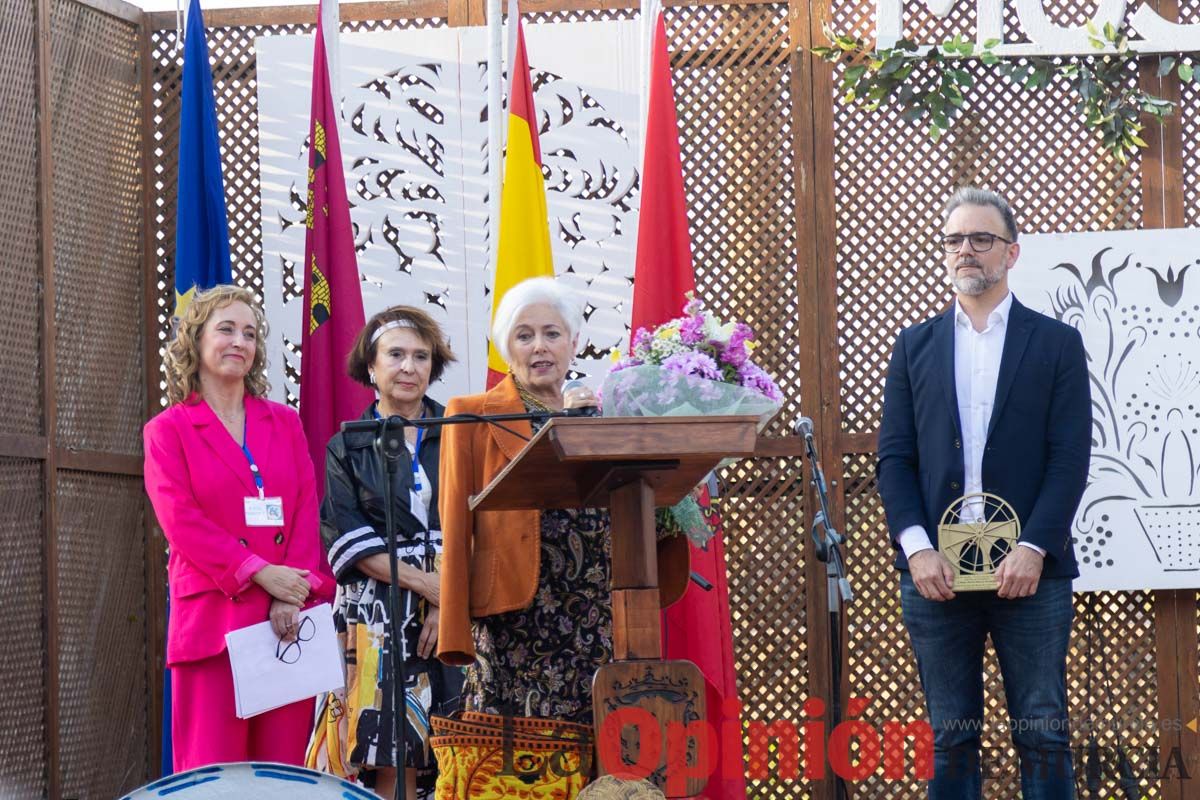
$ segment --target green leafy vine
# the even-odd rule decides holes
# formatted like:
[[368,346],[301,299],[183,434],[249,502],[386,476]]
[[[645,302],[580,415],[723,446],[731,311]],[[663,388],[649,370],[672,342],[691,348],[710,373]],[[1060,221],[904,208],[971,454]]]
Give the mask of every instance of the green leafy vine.
[[[877,50],[862,40],[825,30],[830,45],[811,49],[814,54],[830,63],[847,65],[841,81],[842,102],[859,104],[870,110],[894,104],[904,119],[912,123],[927,122],[927,134],[935,140],[947,132],[966,103],[965,91],[973,85],[973,78],[963,61],[975,60],[997,71],[1027,90],[1037,90],[1049,85],[1056,78],[1065,80],[1080,100],[1076,107],[1086,126],[1096,132],[1103,148],[1122,163],[1147,144],[1142,137],[1144,112],[1160,123],[1175,110],[1175,103],[1149,93],[1130,80],[1129,65],[1138,60],[1138,54],[1130,50],[1128,36],[1106,23],[1102,29],[1088,23],[1089,42],[1098,50],[1116,50],[1091,56],[1058,59],[1026,58],[1024,63],[1003,59],[994,50],[1001,42],[993,39],[979,45],[961,36],[924,50],[911,40],[901,38],[894,47]],[[1184,82],[1199,79],[1192,67],[1177,56],[1160,56],[1158,75],[1162,78],[1174,72]]]

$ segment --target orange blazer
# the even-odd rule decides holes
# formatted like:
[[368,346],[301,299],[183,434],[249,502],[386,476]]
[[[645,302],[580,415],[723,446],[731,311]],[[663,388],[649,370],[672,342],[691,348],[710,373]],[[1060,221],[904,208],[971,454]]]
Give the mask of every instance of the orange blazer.
[[[443,430],[440,466],[440,515],[444,547],[440,575],[440,611],[438,655],[446,664],[463,665],[472,663],[476,657],[470,619],[529,607],[536,592],[540,566],[540,510],[471,512],[468,507],[469,496],[479,493],[527,444],[522,439],[495,426],[484,424],[449,425]],[[687,587],[690,558],[685,538],[677,536],[660,540],[658,550],[659,585],[663,607],[680,598]],[[522,413],[526,410],[511,375],[487,393],[450,399],[445,416],[463,413],[484,415]],[[533,429],[528,421],[506,422],[505,426],[530,437]]]

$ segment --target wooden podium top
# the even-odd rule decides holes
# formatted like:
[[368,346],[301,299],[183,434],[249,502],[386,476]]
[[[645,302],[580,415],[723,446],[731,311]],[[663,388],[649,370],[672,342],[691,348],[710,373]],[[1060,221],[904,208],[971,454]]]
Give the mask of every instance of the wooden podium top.
[[607,507],[609,491],[634,476],[642,476],[653,489],[657,506],[675,505],[725,458],[748,457],[754,455],[758,418],[754,416],[725,416],[721,417],[661,417],[561,418],[551,419],[510,464],[479,494],[470,499],[471,510],[497,510]]

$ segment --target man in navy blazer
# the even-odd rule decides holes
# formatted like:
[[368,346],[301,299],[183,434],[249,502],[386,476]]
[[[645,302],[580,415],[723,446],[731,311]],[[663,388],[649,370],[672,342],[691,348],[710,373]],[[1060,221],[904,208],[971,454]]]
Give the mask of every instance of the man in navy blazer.
[[[878,480],[901,580],[902,613],[915,652],[935,739],[935,774],[928,787],[931,800],[974,800],[981,797],[980,745],[983,722],[983,658],[986,639],[991,636],[1003,676],[1013,739],[1021,759],[1022,792],[1026,800],[1074,798],[1074,783],[1067,718],[1066,657],[1073,614],[1071,580],[1078,575],[1070,530],[1087,479],[1092,421],[1086,353],[1077,330],[1022,306],[1008,289],[1007,274],[1019,257],[1017,226],[1009,205],[993,192],[961,188],[948,202],[941,240],[948,280],[957,296],[953,307],[945,313],[900,332],[887,374],[879,442]],[[1021,524],[1020,540],[997,568],[997,591],[953,592],[954,569],[937,548],[937,527],[945,510],[959,497],[980,491],[998,495],[1013,507]],[[970,515],[980,507],[974,502],[964,507]]]

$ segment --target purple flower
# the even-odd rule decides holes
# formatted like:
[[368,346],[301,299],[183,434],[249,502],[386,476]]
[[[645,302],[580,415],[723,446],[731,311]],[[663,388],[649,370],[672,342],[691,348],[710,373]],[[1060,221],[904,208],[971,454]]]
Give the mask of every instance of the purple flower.
[[691,351],[672,355],[662,361],[662,367],[668,371],[679,373],[685,375],[693,375],[712,380],[717,380],[720,376],[720,369],[712,357],[700,352]]
[[634,351],[648,351],[651,346],[653,339],[652,333],[645,328],[639,328],[634,336],[633,343]]
[[721,350],[721,360],[726,363],[739,368],[746,363],[749,357],[749,353],[745,343],[754,339],[755,335],[753,329],[742,323],[737,323],[728,342]]
[[747,342],[753,341],[757,338],[754,330],[749,326],[743,323],[738,323],[734,326],[734,330],[730,337],[729,346],[744,348]]
[[738,372],[742,387],[757,391],[773,401],[782,403],[783,397],[781,391],[767,373],[751,362],[747,361],[739,367]]
[[745,348],[744,343],[740,343],[735,346],[731,344],[720,348],[720,355],[721,361],[732,366],[740,368],[748,360],[749,355]]
[[697,388],[698,396],[701,400],[711,402],[719,400],[722,396],[722,390],[720,385],[714,381],[705,381]]
[[690,345],[694,345],[703,341],[705,337],[704,331],[705,325],[705,320],[702,314],[686,317],[680,326],[680,340],[685,344]]
[[641,366],[644,362],[641,360],[631,356],[629,357],[623,357],[614,363],[609,372],[617,372],[632,367]]
[[690,296],[683,309],[684,316],[701,316],[701,312],[703,311],[703,303],[700,299],[693,296]]

